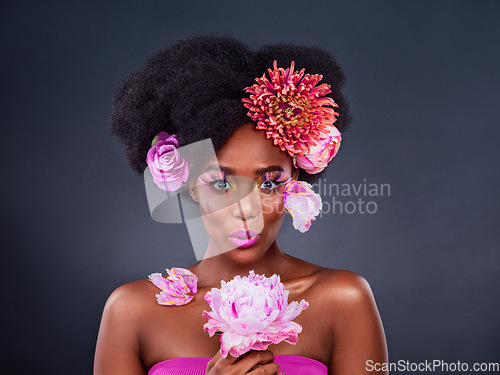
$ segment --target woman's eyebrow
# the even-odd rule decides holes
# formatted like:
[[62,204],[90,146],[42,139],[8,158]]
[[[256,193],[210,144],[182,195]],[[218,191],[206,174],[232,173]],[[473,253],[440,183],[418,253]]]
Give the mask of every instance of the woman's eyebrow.
[[231,168],[218,165],[210,165],[206,167],[204,173],[212,170],[215,171],[223,171],[227,173],[228,174],[235,174],[235,171]]
[[[227,173],[227,174],[236,175],[235,170],[229,167],[217,165],[210,165],[206,167],[205,172],[212,170],[217,171],[223,171]],[[257,176],[263,175],[264,173],[274,171],[284,171],[284,170],[281,166],[277,165],[273,165],[266,167],[257,169],[254,173]]]
[[255,170],[255,175],[262,175],[267,172],[276,171],[283,171],[284,173],[284,169],[280,166],[278,165],[275,165],[263,168],[262,168]]

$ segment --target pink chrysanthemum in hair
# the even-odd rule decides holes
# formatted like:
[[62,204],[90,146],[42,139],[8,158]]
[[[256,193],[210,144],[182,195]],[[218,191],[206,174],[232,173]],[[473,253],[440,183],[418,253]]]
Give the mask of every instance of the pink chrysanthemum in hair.
[[[268,69],[270,80],[266,79],[265,74],[260,78],[256,78],[257,83],[244,89],[251,97],[241,99],[245,107],[249,109],[248,115],[252,120],[257,122],[257,129],[261,129],[266,131],[267,138],[273,138],[273,142],[293,157],[298,155],[306,157],[312,152],[312,156],[306,159],[302,157],[301,161],[304,166],[300,165],[309,173],[319,173],[335,155],[341,139],[340,134],[333,124],[337,120],[335,116],[340,115],[331,107],[339,107],[332,98],[324,96],[331,92],[330,85],[325,83],[315,86],[324,76],[304,74],[304,69],[294,73],[294,61],[291,62],[291,67],[285,70],[276,66],[278,61],[274,60],[274,70]],[[312,168],[308,165],[312,163]]]
[[197,293],[197,283],[198,279],[197,276],[190,271],[184,268],[175,268],[167,269],[168,277],[164,278],[161,273],[154,273],[149,276],[149,280],[156,286],[162,290],[159,294],[156,295],[158,303],[164,305],[182,305],[186,304],[192,300],[193,296],[187,293]]
[[300,303],[294,301],[288,304],[288,292],[280,281],[280,277],[275,274],[268,278],[263,275],[256,275],[252,269],[247,277],[236,276],[229,282],[221,281],[221,289],[213,288],[205,294],[205,299],[213,310],[209,312],[203,310],[203,316],[209,319],[203,328],[212,336],[217,332],[221,332],[220,336],[221,348],[221,354],[225,359],[228,353],[235,357],[239,356],[251,350],[266,350],[270,344],[276,344],[284,340],[289,343],[296,344],[298,339],[298,335],[302,330],[302,326],[292,321],[310,304],[302,299]]

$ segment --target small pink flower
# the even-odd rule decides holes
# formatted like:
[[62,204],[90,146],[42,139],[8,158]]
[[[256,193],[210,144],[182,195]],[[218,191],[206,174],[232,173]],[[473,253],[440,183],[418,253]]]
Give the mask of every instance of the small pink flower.
[[149,280],[156,286],[162,290],[159,294],[156,295],[158,303],[162,305],[184,305],[191,301],[193,297],[187,293],[197,293],[197,283],[198,279],[197,276],[187,269],[175,267],[171,269],[167,269],[168,277],[164,278],[161,273],[154,273],[149,276]]
[[295,167],[300,167],[310,174],[315,174],[321,172],[333,158],[337,153],[340,146],[341,138],[341,134],[335,126],[331,126],[329,131],[326,136],[321,139],[316,146],[311,147],[308,152],[301,155],[300,154],[296,155],[296,161],[294,164]]
[[314,192],[311,185],[304,181],[291,180],[285,187],[283,195],[284,205],[288,212],[292,215],[294,228],[303,233],[310,228],[311,223],[319,213],[322,207],[322,200],[320,195]]
[[169,135],[164,132],[159,132],[153,141],[153,145],[148,152],[146,160],[155,183],[160,189],[167,191],[174,191],[180,188],[183,183],[187,181],[189,172],[188,164],[181,156],[177,150],[179,144],[176,135]]
[[221,289],[213,288],[205,294],[205,299],[213,310],[209,312],[203,310],[203,317],[210,319],[204,326],[204,330],[208,332],[211,337],[217,332],[221,332],[219,339],[221,343],[221,354],[225,359],[228,353],[235,357],[239,356],[251,350],[266,350],[270,344],[276,344],[284,340],[289,343],[296,344],[298,339],[298,333],[302,332],[302,327],[293,321],[302,311],[308,307],[309,303],[302,299],[300,303],[294,301],[288,304],[288,292],[280,281],[280,277],[275,274],[267,279],[264,275],[256,275],[252,269],[247,277],[236,276],[229,282],[221,281]]

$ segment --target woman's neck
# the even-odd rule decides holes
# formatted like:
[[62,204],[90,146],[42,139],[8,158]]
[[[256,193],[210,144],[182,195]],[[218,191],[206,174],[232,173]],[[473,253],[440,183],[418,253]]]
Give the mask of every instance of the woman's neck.
[[[293,257],[283,253],[278,244],[276,239],[263,256],[256,261],[251,263],[237,263],[231,259],[231,255],[222,254],[204,259],[199,263],[190,267],[191,271],[198,276],[198,287],[220,287],[220,280],[229,281],[237,275],[244,276],[248,275],[250,270],[254,270],[255,274],[264,274],[267,278],[276,273],[281,276],[282,281],[291,270],[290,266],[293,262]],[[234,251],[240,251],[236,248]]]

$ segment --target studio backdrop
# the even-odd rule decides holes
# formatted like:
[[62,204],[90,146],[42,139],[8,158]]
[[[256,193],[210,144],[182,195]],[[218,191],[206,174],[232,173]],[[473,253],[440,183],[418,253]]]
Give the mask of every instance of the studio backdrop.
[[[390,361],[419,364],[434,360],[469,364],[469,374],[489,373],[483,370],[471,371],[474,364],[500,363],[500,258],[499,169],[500,151],[500,48],[500,3],[493,1],[287,1],[246,1],[131,1],[109,2],[83,1],[9,1],[1,4],[2,75],[1,148],[3,164],[2,199],[2,374],[91,374],[93,358],[102,310],[109,294],[118,286],[173,267],[188,267],[198,260],[185,222],[164,223],[153,220],[144,178],[134,173],[127,163],[123,146],[107,134],[113,91],[125,76],[139,67],[148,56],[182,38],[198,34],[231,35],[252,47],[281,42],[319,46],[334,54],[347,75],[346,91],[354,120],[343,137],[342,150],[315,188],[323,197],[323,210],[306,234],[294,230],[288,214],[278,238],[282,251],[322,266],[353,271],[363,276],[372,287],[385,329]],[[400,373],[432,373],[427,369]]]

